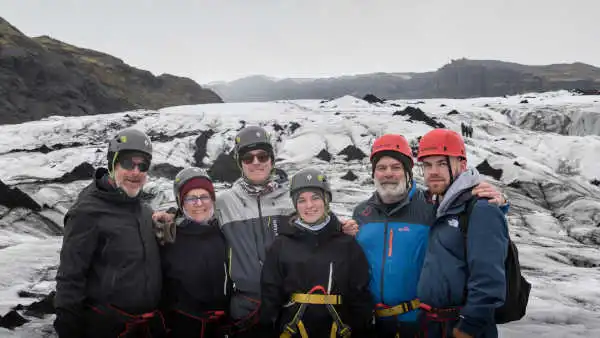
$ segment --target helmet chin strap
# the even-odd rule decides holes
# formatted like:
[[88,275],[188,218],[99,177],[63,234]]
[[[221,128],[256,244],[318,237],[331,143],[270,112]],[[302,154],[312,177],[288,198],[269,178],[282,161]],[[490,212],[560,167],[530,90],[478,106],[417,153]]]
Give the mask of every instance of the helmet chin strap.
[[[110,164],[109,162],[109,169],[108,167],[109,174],[109,178],[112,178],[110,179],[115,180],[115,177],[114,170],[117,160],[119,152],[117,150],[114,155],[112,160]],[[116,184],[115,185],[116,187]]]

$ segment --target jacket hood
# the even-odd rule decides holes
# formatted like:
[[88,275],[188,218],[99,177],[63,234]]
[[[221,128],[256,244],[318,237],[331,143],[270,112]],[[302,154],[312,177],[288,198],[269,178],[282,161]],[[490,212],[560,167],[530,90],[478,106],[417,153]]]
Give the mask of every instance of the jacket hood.
[[469,168],[464,172],[457,176],[454,181],[450,186],[440,203],[437,210],[436,216],[440,217],[448,214],[450,210],[463,204],[471,198],[471,190],[481,182],[482,179],[476,168]]

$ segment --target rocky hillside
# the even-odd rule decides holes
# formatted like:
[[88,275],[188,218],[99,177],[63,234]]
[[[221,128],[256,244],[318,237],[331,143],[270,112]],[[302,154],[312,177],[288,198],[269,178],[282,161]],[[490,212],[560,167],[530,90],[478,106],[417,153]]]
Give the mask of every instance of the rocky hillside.
[[207,86],[213,89],[227,102],[250,101],[267,101],[285,99],[328,99],[345,95],[362,97],[370,93],[385,99],[451,98],[490,97],[565,89],[600,90],[600,68],[581,63],[540,66],[529,66],[513,63],[488,60],[473,60],[461,59],[444,66],[434,72],[420,73],[379,73],[321,79],[272,79],[262,76],[253,76],[227,83],[218,83]]
[[110,113],[139,109],[159,109],[167,106],[222,102],[221,98],[212,91],[202,87],[190,79],[164,74],[157,77],[150,72],[129,66],[119,59],[103,53],[70,45],[46,36],[30,38],[0,17],[0,124],[13,123],[35,120],[53,115],[75,116]]

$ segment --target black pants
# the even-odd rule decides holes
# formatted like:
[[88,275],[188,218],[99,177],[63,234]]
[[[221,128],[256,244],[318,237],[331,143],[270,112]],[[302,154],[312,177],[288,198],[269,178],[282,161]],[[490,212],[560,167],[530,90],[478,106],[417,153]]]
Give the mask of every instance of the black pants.
[[174,312],[165,313],[166,325],[169,331],[168,337],[173,338],[222,338],[226,336],[222,329],[222,322],[210,321],[202,321]]
[[279,337],[279,333],[274,332],[272,329],[268,329],[258,324],[257,324],[243,330],[235,330],[233,334],[229,335],[230,338],[262,338]]
[[377,320],[376,325],[377,337],[384,338],[423,338],[420,328],[419,322],[402,322],[395,320]]
[[131,323],[128,325],[111,316],[100,314],[88,308],[85,312],[85,329],[84,338],[116,338],[120,336],[124,338],[166,338],[166,330],[164,326],[163,319],[159,316],[154,317],[143,323],[135,324]]

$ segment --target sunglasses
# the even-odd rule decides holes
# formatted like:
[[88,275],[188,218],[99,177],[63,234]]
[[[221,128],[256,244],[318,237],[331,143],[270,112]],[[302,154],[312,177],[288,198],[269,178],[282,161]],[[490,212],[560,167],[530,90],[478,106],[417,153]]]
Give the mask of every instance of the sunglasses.
[[242,162],[246,164],[251,164],[254,162],[254,158],[259,159],[257,160],[261,163],[265,163],[270,159],[270,155],[268,153],[264,152],[259,152],[261,153],[255,154],[247,153],[242,156],[241,157]]
[[150,165],[148,162],[144,161],[137,163],[132,160],[134,159],[127,158],[123,158],[118,161],[118,162],[123,169],[128,170],[132,170],[136,167],[138,168],[140,172],[147,172],[149,169]]
[[211,197],[207,195],[202,195],[200,196],[188,196],[183,199],[183,202],[186,204],[190,204],[188,205],[194,204],[198,202],[206,203],[211,200]]

